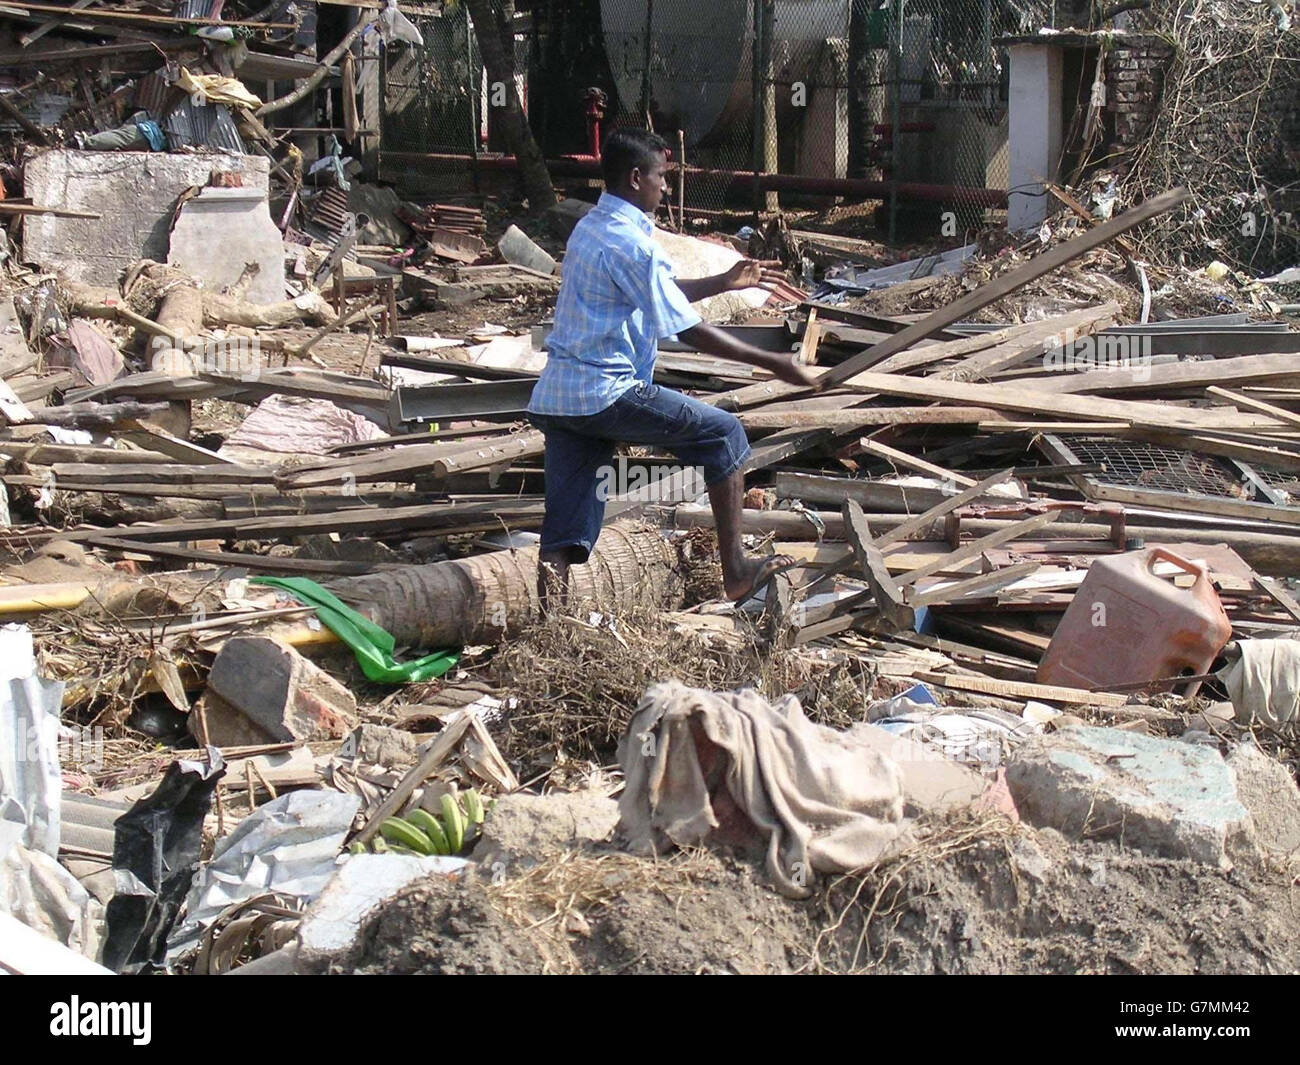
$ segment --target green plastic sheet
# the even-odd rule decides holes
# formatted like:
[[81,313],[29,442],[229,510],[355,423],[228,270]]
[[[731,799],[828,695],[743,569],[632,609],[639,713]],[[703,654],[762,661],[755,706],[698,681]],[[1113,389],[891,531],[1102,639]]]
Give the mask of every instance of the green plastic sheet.
[[395,640],[391,634],[344,603],[322,586],[307,578],[258,577],[251,580],[251,584],[266,585],[286,591],[305,604],[314,607],[321,622],[351,648],[365,676],[372,681],[393,684],[422,682],[442,676],[458,662],[460,651],[451,649],[441,650],[413,661],[400,663],[393,658]]

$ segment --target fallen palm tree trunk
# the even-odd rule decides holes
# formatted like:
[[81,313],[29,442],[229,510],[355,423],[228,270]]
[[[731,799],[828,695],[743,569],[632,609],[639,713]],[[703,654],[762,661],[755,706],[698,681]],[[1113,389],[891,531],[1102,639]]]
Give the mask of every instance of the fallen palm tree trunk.
[[[398,645],[430,648],[495,643],[539,617],[540,609],[537,592],[537,548],[499,551],[457,560],[405,567],[329,582],[330,591],[394,635]],[[662,609],[680,604],[682,583],[677,573],[676,550],[655,527],[614,525],[604,529],[588,563],[570,568],[570,604],[589,602],[595,607],[621,612],[643,607]]]
[[[537,588],[537,548],[495,551],[463,559],[408,566],[327,582],[330,591],[393,635],[399,647],[429,648],[496,643],[540,616]],[[676,548],[654,527],[614,525],[605,529],[587,564],[570,567],[570,602],[621,613],[639,608],[662,609],[680,606],[683,583],[679,576]],[[0,614],[35,614],[51,609],[74,609],[92,597],[113,607],[130,598],[133,589],[170,590],[180,602],[192,602],[200,584],[192,574],[155,575],[144,581],[107,580],[0,589]],[[266,632],[295,645],[333,642],[333,636],[300,624],[280,623]]]

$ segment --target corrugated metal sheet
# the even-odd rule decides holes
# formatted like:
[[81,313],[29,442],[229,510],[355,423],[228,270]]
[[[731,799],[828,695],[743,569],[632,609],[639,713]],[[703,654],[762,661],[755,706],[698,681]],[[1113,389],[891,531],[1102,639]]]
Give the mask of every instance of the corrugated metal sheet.
[[190,97],[186,96],[177,105],[162,123],[168,137],[169,147],[204,146],[224,149],[239,154],[248,154],[228,108],[219,104],[195,105]]
[[333,236],[337,236],[342,230],[350,215],[347,192],[333,185],[323,190],[313,206],[311,220],[325,229]]
[[215,0],[182,0],[174,8],[172,17],[179,18],[209,18]]
[[135,91],[135,109],[148,111],[154,117],[164,114],[167,106],[173,97],[182,94],[173,88],[161,73],[155,71],[139,79]]

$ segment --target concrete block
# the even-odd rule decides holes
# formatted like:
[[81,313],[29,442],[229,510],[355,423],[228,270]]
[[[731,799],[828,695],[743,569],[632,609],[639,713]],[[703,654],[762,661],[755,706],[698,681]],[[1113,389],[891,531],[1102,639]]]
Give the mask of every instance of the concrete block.
[[179,196],[189,188],[206,186],[213,170],[240,173],[244,189],[268,192],[269,161],[262,157],[220,153],[196,155],[137,152],[102,152],[53,149],[32,156],[25,163],[24,192],[34,203],[100,213],[100,219],[68,219],[36,214],[25,218],[23,225],[23,258],[49,270],[63,270],[72,280],[100,286],[116,286],[123,268],[142,257],[165,263],[168,257],[170,224]]
[[205,187],[183,206],[170,236],[168,263],[196,277],[208,288],[219,292],[238,281],[247,267],[256,267],[256,272],[247,288],[245,299],[254,304],[272,303],[285,299],[283,237],[269,213],[267,191],[240,187],[228,188]]
[[1007,783],[1023,818],[1033,824],[1054,828],[1075,837],[1120,839],[1124,845],[1150,854],[1189,859],[1224,868],[1232,865],[1231,858],[1258,856],[1249,812],[1238,799],[1234,776],[1216,749],[1113,729],[1077,727],[1025,741],[1013,754],[1007,769]]
[[1254,744],[1242,743],[1231,751],[1226,762],[1235,775],[1238,797],[1254,819],[1258,842],[1263,850],[1279,856],[1300,856],[1300,793],[1295,780],[1285,766],[1261,751]]
[[[267,637],[247,636],[230,639],[215,658],[204,697],[209,741],[218,746],[263,742],[304,742],[342,738],[357,725],[354,694],[288,645]],[[263,738],[248,739],[249,734]]]
[[547,274],[555,274],[557,261],[515,225],[511,225],[500,240],[497,247],[503,258],[508,262]]
[[906,816],[915,816],[921,813],[941,815],[974,805],[1000,809],[1012,817],[1016,816],[1014,805],[1004,796],[1005,786],[998,781],[991,782],[976,770],[947,758],[936,748],[906,737],[900,737],[879,726],[861,723],[849,729],[849,735],[870,745],[873,750],[897,764],[901,772]]
[[346,952],[353,944],[363,924],[373,910],[411,884],[437,876],[455,876],[466,866],[465,859],[450,857],[419,857],[389,853],[352,855],[336,872],[308,908],[299,927],[293,970],[302,973],[324,972],[331,960]]
[[415,764],[418,757],[418,742],[413,734],[399,729],[364,722],[346,738],[338,753],[341,758],[355,758],[366,764],[388,767],[409,766]]
[[617,801],[604,796],[577,792],[541,796],[519,793],[502,796],[497,800],[485,819],[480,840],[474,848],[472,858],[490,870],[501,862],[501,871],[508,875],[537,864],[546,855],[606,840],[611,836],[619,820]]

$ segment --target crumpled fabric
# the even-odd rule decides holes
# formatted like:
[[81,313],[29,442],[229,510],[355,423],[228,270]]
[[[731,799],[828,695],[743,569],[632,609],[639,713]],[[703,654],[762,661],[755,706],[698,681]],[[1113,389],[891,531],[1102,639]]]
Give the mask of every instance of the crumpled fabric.
[[198,96],[205,102],[257,110],[264,103],[257,95],[253,93],[238,79],[215,74],[194,74],[182,66],[175,81],[176,86],[191,96]]
[[1231,660],[1219,673],[1232,702],[1237,720],[1243,723],[1258,721],[1276,729],[1296,720],[1300,702],[1300,641],[1285,639],[1249,639],[1228,644],[1223,654]]
[[753,690],[717,694],[668,681],[648,688],[619,744],[619,757],[627,784],[620,800],[620,831],[635,853],[657,853],[670,847],[728,840],[741,826],[765,845],[767,871],[782,894],[796,899],[810,896],[814,873],[841,873],[866,868],[893,852],[905,839],[903,780],[898,766],[856,737],[808,721],[796,697],[788,695],[773,704]]

